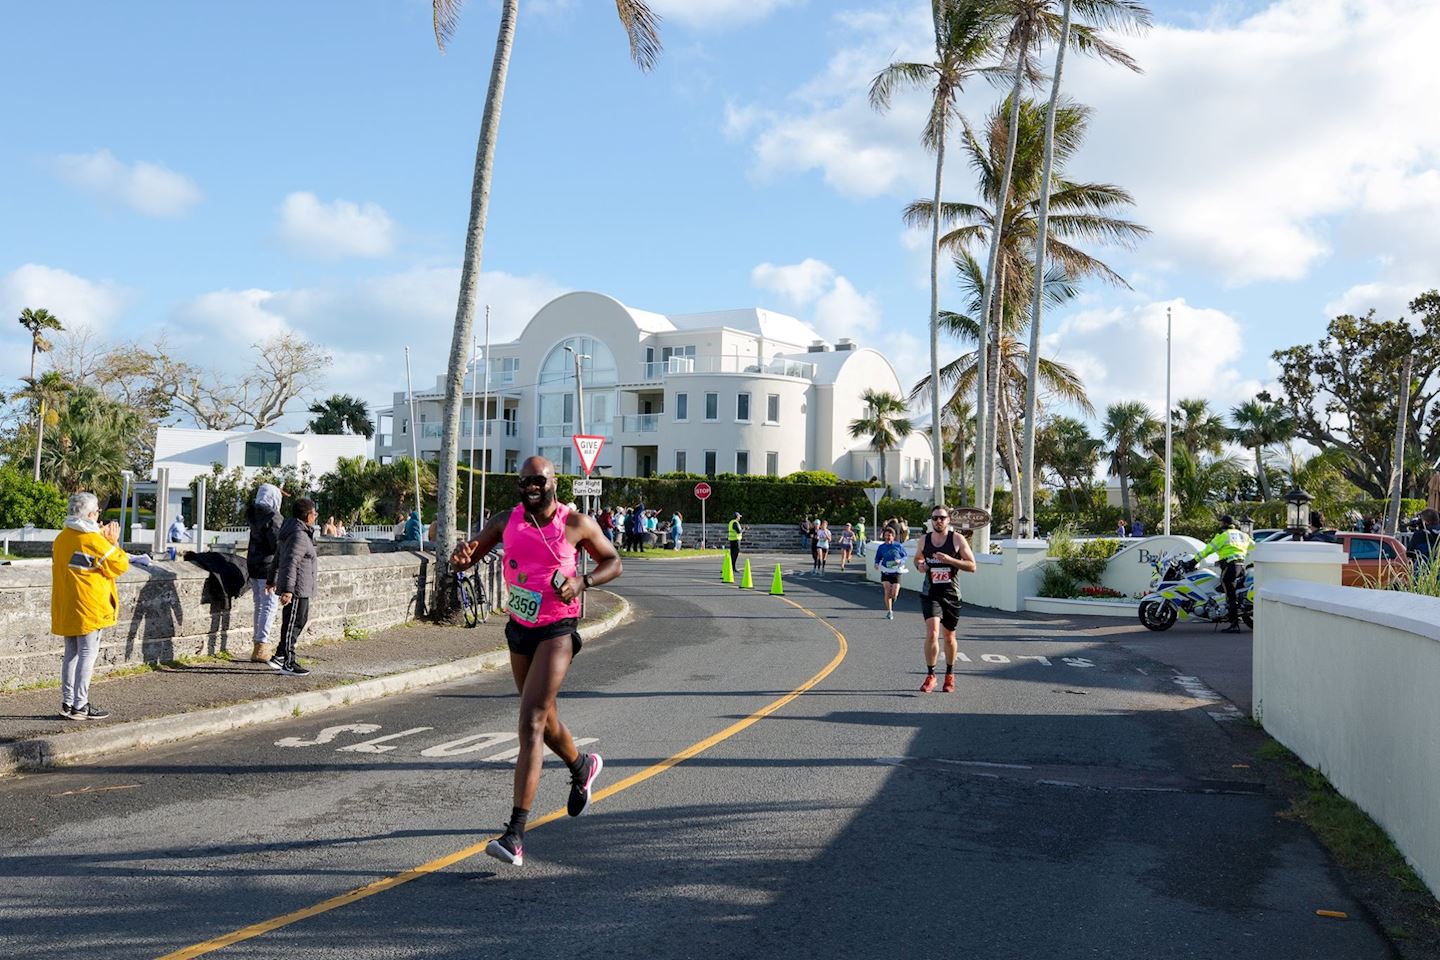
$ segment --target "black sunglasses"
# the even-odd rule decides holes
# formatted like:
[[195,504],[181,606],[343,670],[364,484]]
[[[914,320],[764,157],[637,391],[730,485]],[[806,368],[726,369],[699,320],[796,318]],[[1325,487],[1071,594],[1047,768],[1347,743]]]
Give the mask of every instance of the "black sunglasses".
[[547,483],[547,478],[543,475],[520,476],[517,481],[519,487],[524,488],[530,486],[537,486],[544,487]]
[[947,520],[949,519],[948,515],[932,515],[931,520]]

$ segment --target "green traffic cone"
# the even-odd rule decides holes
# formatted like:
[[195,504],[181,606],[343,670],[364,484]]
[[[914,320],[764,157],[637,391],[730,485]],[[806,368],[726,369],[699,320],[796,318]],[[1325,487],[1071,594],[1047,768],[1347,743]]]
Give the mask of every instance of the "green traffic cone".
[[753,585],[750,560],[747,558],[744,563],[743,574],[740,586],[741,589],[753,589]]
[[727,552],[723,554],[722,571],[721,579],[722,583],[735,583],[734,572],[730,555]]
[[784,596],[781,565],[777,564],[775,568],[772,584],[770,591],[770,595],[775,596]]

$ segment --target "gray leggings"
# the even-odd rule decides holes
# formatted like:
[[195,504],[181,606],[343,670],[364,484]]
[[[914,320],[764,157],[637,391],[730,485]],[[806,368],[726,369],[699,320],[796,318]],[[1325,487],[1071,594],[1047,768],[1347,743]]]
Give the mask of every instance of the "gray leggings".
[[88,705],[88,692],[94,667],[100,648],[101,631],[96,630],[82,636],[66,636],[61,679],[62,703],[78,709]]

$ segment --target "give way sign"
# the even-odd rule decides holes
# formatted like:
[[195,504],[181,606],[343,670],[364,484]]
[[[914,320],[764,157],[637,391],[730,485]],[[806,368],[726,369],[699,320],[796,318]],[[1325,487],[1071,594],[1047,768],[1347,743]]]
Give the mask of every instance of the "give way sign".
[[573,443],[578,454],[583,471],[588,476],[593,470],[605,440],[601,435],[573,435]]

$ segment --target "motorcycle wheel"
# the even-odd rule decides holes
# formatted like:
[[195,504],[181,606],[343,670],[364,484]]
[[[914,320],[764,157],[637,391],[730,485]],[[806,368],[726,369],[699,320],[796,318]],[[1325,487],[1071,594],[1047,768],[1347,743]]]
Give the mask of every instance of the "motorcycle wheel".
[[1248,608],[1242,611],[1242,619],[1246,627],[1253,630],[1254,626],[1252,609]]
[[1177,617],[1176,609],[1170,604],[1157,601],[1148,601],[1141,604],[1139,608],[1139,617],[1141,624],[1151,631],[1161,632],[1167,630],[1175,624]]

